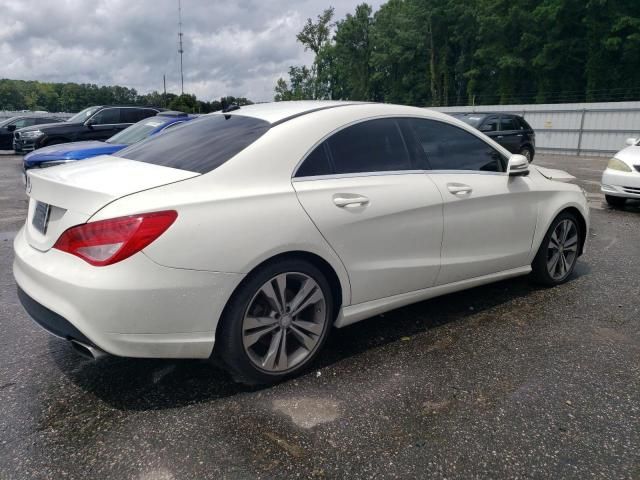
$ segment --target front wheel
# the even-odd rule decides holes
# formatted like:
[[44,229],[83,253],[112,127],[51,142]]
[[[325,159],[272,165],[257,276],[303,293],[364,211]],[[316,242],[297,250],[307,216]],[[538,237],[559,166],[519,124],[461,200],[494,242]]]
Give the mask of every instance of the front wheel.
[[549,286],[553,286],[561,284],[567,281],[574,269],[577,261],[582,233],[575,214],[566,212],[560,214],[552,223],[540,246],[532,265],[532,276],[536,282]]
[[300,372],[310,364],[322,347],[328,335],[334,315],[334,301],[328,281],[320,270],[306,261],[291,259],[270,264],[252,273],[234,294],[223,314],[216,344],[216,348],[222,360],[237,381],[250,385],[275,383]]

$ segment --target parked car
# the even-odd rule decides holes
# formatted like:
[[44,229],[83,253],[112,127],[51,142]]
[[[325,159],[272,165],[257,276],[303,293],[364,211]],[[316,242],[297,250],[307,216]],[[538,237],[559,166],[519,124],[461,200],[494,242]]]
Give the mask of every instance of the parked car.
[[476,128],[504,147],[511,153],[517,153],[523,155],[532,163],[535,155],[535,132],[522,116],[513,114],[495,113],[461,113],[459,114],[454,114],[455,117]]
[[555,286],[568,280],[588,236],[589,214],[585,193],[578,185],[556,181],[574,178],[564,172],[535,167],[464,123],[446,115],[419,108],[385,104],[301,101],[251,105],[229,112],[206,115],[156,137],[138,142],[115,154],[47,169],[28,171],[29,214],[24,227],[16,234],[14,272],[22,304],[36,321],[89,356],[109,354],[127,357],[209,358],[213,350],[237,379],[249,383],[271,383],[302,371],[320,351],[332,327],[342,327],[392,309],[440,295],[530,273],[541,283]]
[[613,207],[622,207],[626,203],[627,199],[640,199],[640,138],[630,138],[625,142],[628,146],[617,153],[610,159],[606,168],[602,175],[601,186],[601,190],[605,195],[606,202]]
[[134,143],[190,120],[195,117],[182,112],[172,111],[163,111],[155,116],[144,119],[120,132],[103,142],[99,141],[88,141],[53,145],[36,150],[26,155],[23,159],[23,167],[24,171],[34,168],[42,168],[85,159],[100,155],[112,154]]
[[31,115],[26,116],[17,116],[6,119],[0,121],[0,150],[13,150],[13,143],[14,131],[22,128],[37,125],[61,122],[65,121],[54,116]]
[[47,146],[64,143],[91,140],[105,140],[133,124],[145,118],[155,115],[164,109],[153,107],[119,106],[93,106],[85,109],[70,118],[66,122],[31,126],[17,130],[14,134],[13,147],[16,152],[22,154]]

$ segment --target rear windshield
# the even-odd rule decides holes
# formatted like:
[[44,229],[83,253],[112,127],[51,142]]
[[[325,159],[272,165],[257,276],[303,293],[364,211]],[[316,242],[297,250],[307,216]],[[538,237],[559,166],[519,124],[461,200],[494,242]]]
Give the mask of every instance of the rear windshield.
[[237,115],[214,114],[205,116],[185,123],[172,129],[167,130],[161,135],[155,135],[119,151],[115,156],[129,159],[203,174],[213,170],[221,165],[254,142],[270,129],[270,123],[259,119]]

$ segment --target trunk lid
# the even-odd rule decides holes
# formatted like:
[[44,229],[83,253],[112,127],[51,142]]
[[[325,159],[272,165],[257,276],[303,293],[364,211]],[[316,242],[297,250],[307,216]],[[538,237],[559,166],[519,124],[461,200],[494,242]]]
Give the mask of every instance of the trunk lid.
[[25,227],[27,238],[31,246],[39,250],[45,251],[51,248],[59,237],[67,228],[85,222],[100,209],[112,201],[127,195],[198,176],[199,173],[182,170],[110,156],[101,156],[96,158],[49,168],[28,170],[27,175],[27,193],[30,198],[27,219]]

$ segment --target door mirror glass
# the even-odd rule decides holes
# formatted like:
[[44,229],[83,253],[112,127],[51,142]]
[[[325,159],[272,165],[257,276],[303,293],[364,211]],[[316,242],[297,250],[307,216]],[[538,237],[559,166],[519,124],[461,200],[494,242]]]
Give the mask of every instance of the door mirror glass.
[[525,176],[529,174],[529,163],[526,157],[522,155],[518,154],[514,154],[509,158],[508,167],[507,171],[509,176]]
[[631,145],[635,145],[638,141],[638,139],[636,138],[627,138],[626,141],[626,145],[631,146]]

